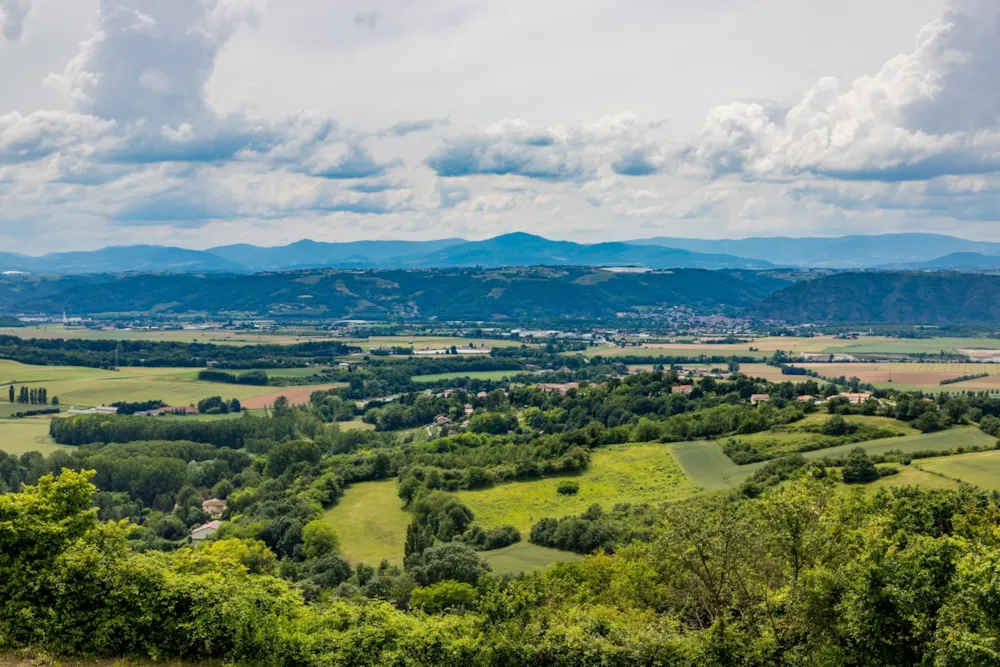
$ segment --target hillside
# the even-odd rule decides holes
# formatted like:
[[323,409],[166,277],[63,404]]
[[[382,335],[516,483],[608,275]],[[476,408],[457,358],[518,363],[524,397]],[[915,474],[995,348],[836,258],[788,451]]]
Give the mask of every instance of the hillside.
[[827,238],[815,237],[792,238],[786,237],[758,237],[714,240],[662,237],[632,241],[635,245],[656,245],[702,253],[723,253],[766,260],[776,264],[820,268],[865,268],[883,266],[895,266],[917,262],[929,262],[947,254],[973,252],[988,255],[1000,255],[1000,244],[975,241],[939,234],[905,233],[877,235],[853,235]]
[[1000,277],[964,273],[897,272],[836,273],[835,274],[794,284],[765,298],[746,312],[752,316],[798,323],[907,324],[946,324],[988,322],[1000,322]]
[[785,279],[759,273],[687,269],[661,272],[623,273],[577,268],[527,268],[499,270],[466,269],[393,271],[308,271],[246,275],[200,274],[163,274],[72,276],[44,279],[16,276],[0,276],[0,312],[86,315],[102,313],[179,313],[197,311],[259,314],[274,316],[347,317],[374,319],[395,316],[418,319],[530,319],[543,318],[608,319],[620,312],[639,312],[642,308],[681,305],[703,310],[744,308],[789,283]]
[[909,263],[888,268],[909,270],[930,269],[958,269],[969,270],[992,269],[1000,268],[1000,255],[989,255],[973,252],[959,252],[950,254],[927,261]]

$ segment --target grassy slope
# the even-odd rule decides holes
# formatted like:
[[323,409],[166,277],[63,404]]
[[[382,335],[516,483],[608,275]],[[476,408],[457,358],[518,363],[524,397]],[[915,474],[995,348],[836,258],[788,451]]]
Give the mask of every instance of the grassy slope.
[[423,383],[429,383],[439,381],[462,378],[467,378],[485,380],[500,380],[513,375],[519,371],[473,371],[471,372],[460,372],[413,376],[411,381]]
[[918,461],[913,464],[925,471],[978,486],[987,490],[1000,490],[1000,451],[994,450]]
[[384,558],[395,564],[401,564],[407,526],[412,518],[402,508],[402,502],[396,494],[396,485],[394,481],[357,483],[349,488],[336,506],[326,512],[324,517],[335,529],[340,539],[342,551],[347,559],[353,562],[364,562],[376,564]]
[[593,452],[590,468],[584,473],[573,478],[580,483],[580,492],[574,496],[560,496],[555,489],[564,478],[548,478],[502,485],[487,489],[459,492],[458,497],[472,509],[479,523],[485,527],[512,524],[526,537],[533,525],[542,518],[579,514],[592,504],[597,503],[609,508],[617,503],[657,503],[687,496],[697,491],[671,457],[667,447],[659,444],[613,445]]
[[544,567],[557,562],[574,562],[584,558],[577,554],[539,546],[527,542],[527,535],[524,535],[522,542],[498,550],[483,552],[479,554],[490,564],[494,571],[498,572],[521,573]]
[[66,446],[55,444],[48,435],[49,421],[47,417],[6,420],[0,420],[0,451],[19,455],[29,451],[37,451],[46,455],[59,450],[68,450],[72,448]]

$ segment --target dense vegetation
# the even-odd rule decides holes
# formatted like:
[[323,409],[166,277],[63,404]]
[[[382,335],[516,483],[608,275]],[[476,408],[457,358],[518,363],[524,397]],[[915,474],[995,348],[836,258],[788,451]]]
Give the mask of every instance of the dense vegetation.
[[787,284],[786,280],[752,272],[682,269],[642,274],[618,274],[592,268],[541,268],[330,271],[319,270],[234,276],[221,274],[68,276],[57,278],[0,277],[0,311],[90,314],[135,312],[184,313],[189,311],[254,313],[272,316],[308,316],[383,319],[389,317],[479,320],[547,318],[612,319],[620,312],[651,306],[682,305],[700,309],[744,307]]
[[850,323],[931,324],[994,323],[1000,321],[1000,303],[996,298],[1000,285],[1000,276],[963,273],[897,272],[863,272],[834,274],[794,284],[765,298],[748,311],[752,316],[786,321],[831,324]]

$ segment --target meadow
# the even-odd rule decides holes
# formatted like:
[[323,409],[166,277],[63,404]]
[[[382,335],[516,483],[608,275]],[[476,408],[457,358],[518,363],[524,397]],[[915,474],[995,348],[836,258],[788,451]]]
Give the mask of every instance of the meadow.
[[313,390],[342,385],[326,385],[283,388],[216,383],[197,380],[197,369],[183,368],[124,367],[117,371],[71,366],[39,366],[22,364],[8,360],[0,360],[0,399],[4,399],[9,383],[47,388],[49,398],[58,397],[63,408],[107,405],[116,401],[136,401],[158,399],[176,407],[193,404],[206,397],[220,395],[227,399],[235,397],[244,402],[259,397],[260,405],[248,404],[249,408],[266,407],[279,395],[287,395],[292,402],[306,401]]
[[521,542],[496,550],[479,553],[491,566],[494,572],[510,573],[516,574],[546,567],[551,564],[558,562],[574,562],[584,559],[580,554],[535,545],[527,541],[528,537],[525,533]]
[[49,419],[44,417],[35,417],[20,419],[0,419],[0,450],[9,454],[20,455],[30,451],[36,451],[46,455],[56,451],[72,449],[67,446],[55,444],[49,436]]
[[493,380],[497,381],[510,377],[519,371],[472,371],[470,372],[460,372],[413,376],[411,381],[419,383],[430,383],[454,379],[465,378],[484,380]]
[[407,525],[412,518],[402,507],[402,500],[397,496],[395,480],[359,483],[349,487],[336,505],[324,514],[324,520],[332,525],[340,538],[342,553],[351,563],[362,562],[376,564],[384,559],[394,564],[402,564]]
[[914,461],[913,465],[926,472],[951,480],[959,481],[974,485],[989,491],[1000,491],[1000,451],[995,450]]
[[458,498],[472,510],[481,526],[490,527],[511,524],[518,528],[526,538],[534,524],[546,517],[557,518],[582,512],[595,503],[609,508],[618,503],[658,503],[685,497],[698,490],[685,476],[664,445],[658,444],[611,445],[593,452],[589,469],[572,478],[580,484],[577,495],[562,496],[555,489],[568,477],[557,477],[506,484],[484,489],[457,492]]

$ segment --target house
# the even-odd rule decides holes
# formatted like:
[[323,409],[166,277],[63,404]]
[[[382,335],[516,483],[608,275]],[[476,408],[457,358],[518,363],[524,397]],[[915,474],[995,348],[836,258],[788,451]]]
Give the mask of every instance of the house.
[[471,415],[474,411],[473,406],[470,404],[465,404],[464,407],[464,414],[467,415]]
[[452,424],[452,420],[447,417],[443,415],[436,418],[435,424],[440,427],[444,427],[448,426]]
[[96,414],[117,414],[118,410],[118,407],[106,406],[102,405],[94,408],[93,409]]
[[571,389],[575,389],[579,387],[579,382],[569,382],[568,383],[560,384],[546,383],[537,385],[539,389],[548,392],[556,392],[565,393]]
[[769,394],[753,394],[750,399],[752,405],[756,405],[763,402],[769,402],[771,399]]
[[221,522],[217,520],[214,520],[196,528],[191,531],[191,541],[197,543],[202,541],[215,534],[221,526]]
[[694,389],[694,385],[677,385],[671,387],[671,392],[685,395],[689,395]]
[[864,392],[858,393],[853,393],[846,392],[838,394],[839,397],[847,399],[852,405],[860,405],[872,397],[871,393]]
[[804,395],[796,398],[797,402],[808,403],[813,403],[817,401],[817,397],[810,395]]
[[223,515],[227,508],[227,504],[224,500],[218,499],[211,499],[203,501],[202,505],[203,511],[212,516],[218,517]]

